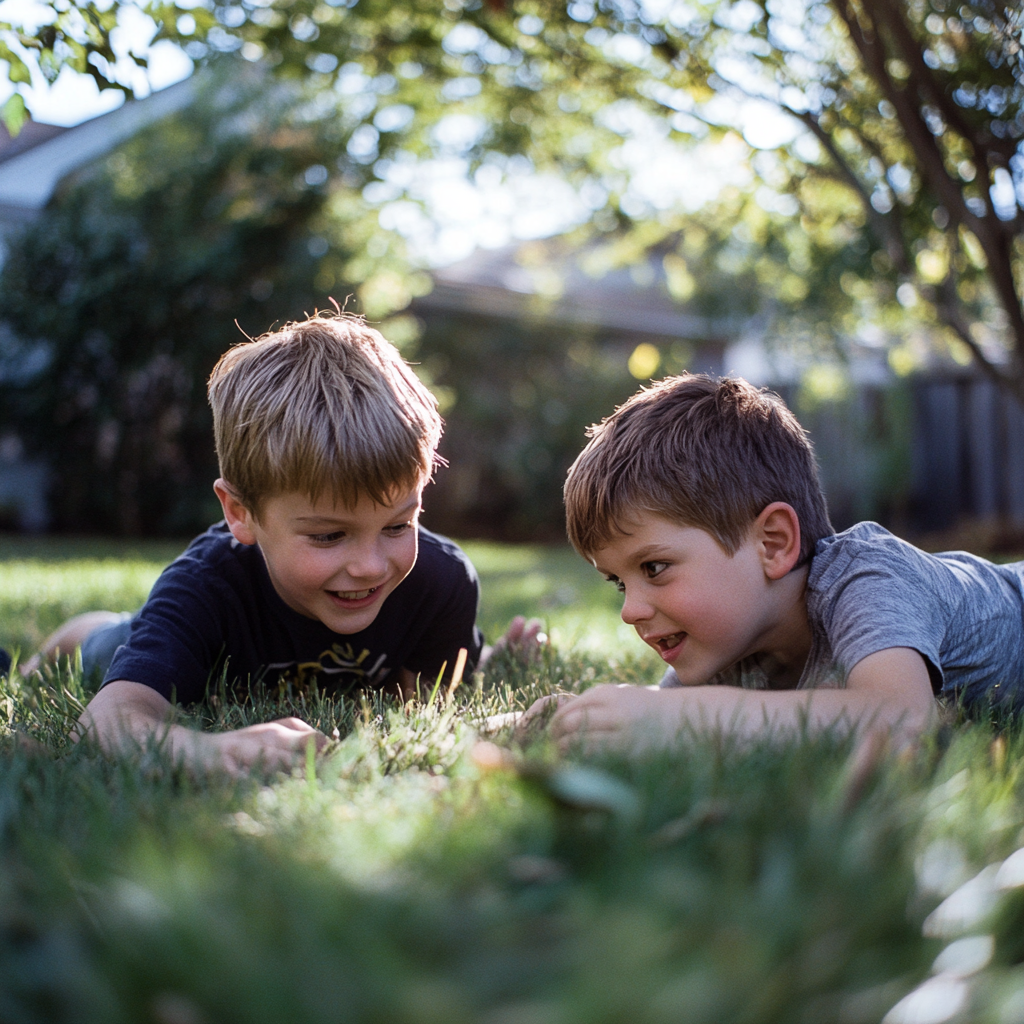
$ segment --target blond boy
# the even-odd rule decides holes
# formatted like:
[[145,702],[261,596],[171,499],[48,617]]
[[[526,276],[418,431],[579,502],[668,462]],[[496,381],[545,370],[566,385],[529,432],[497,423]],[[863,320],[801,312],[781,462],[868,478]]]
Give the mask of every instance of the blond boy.
[[225,519],[199,537],[160,577],[143,609],[128,623],[99,624],[124,644],[116,648],[102,686],[80,719],[79,732],[91,734],[108,750],[162,737],[175,757],[194,765],[240,771],[254,764],[286,765],[311,742],[321,746],[325,738],[296,718],[221,733],[200,733],[174,723],[172,703],[199,701],[222,674],[244,686],[258,679],[302,687],[315,680],[322,690],[344,692],[367,687],[409,692],[419,675],[431,682],[465,647],[470,671],[481,653],[482,638],[475,625],[479,589],[474,569],[455,544],[418,526],[423,488],[432,475],[441,428],[435,401],[388,342],[356,317],[319,315],[230,349],[216,365],[208,384],[221,475],[214,485]]
[[569,538],[623,595],[622,616],[668,666],[660,687],[599,686],[561,704],[551,726],[561,744],[669,745],[689,728],[747,735],[833,728],[912,737],[932,722],[937,692],[973,701],[1003,700],[1024,675],[1024,606],[1021,565],[998,566],[963,552],[929,556],[870,522],[836,535],[830,525],[810,443],[800,425],[778,397],[741,381],[683,374],[644,389],[592,430],[590,441],[569,472],[565,492]]

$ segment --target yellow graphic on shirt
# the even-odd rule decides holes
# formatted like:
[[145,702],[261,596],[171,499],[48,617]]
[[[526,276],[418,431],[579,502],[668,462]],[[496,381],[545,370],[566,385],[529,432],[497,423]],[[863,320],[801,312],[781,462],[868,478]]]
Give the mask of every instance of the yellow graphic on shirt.
[[314,685],[336,691],[380,685],[390,672],[386,654],[380,654],[375,657],[369,649],[363,648],[357,653],[351,643],[334,643],[329,649],[322,651],[316,661],[272,663],[268,665],[264,679],[267,684],[276,685],[281,692],[290,691],[308,692]]

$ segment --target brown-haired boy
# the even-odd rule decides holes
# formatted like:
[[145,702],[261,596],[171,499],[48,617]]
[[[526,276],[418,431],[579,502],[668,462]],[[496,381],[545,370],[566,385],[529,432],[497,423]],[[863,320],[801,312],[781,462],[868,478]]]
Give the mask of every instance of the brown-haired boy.
[[689,727],[747,735],[834,727],[913,736],[928,725],[935,713],[934,694],[954,695],[966,702],[1015,703],[1024,671],[1024,563],[998,566],[964,552],[928,555],[872,523],[862,523],[836,536],[830,524],[809,439],[779,397],[739,380],[682,375],[645,388],[590,431],[591,440],[570,470],[564,490],[569,536],[575,548],[623,592],[622,616],[669,666],[660,688],[598,686],[562,703],[551,725],[561,743],[665,745]]
[[[129,622],[103,624],[86,639],[82,650],[119,642],[101,688],[82,715],[78,732],[92,734],[107,749],[164,735],[173,755],[191,764],[237,771],[254,764],[286,765],[312,741],[321,746],[325,737],[295,718],[222,733],[199,733],[172,722],[172,703],[199,701],[222,672],[230,680],[305,683],[315,679],[326,690],[387,686],[407,694],[420,674],[430,682],[466,648],[470,672],[481,653],[482,639],[475,625],[479,587],[473,567],[455,544],[418,526],[422,490],[432,475],[442,426],[434,399],[388,342],[357,317],[320,315],[231,348],[216,365],[208,384],[221,476],[214,485],[225,519],[196,540],[160,577],[143,609]],[[517,623],[510,638],[530,641],[537,629]],[[67,638],[50,646],[75,647]]]

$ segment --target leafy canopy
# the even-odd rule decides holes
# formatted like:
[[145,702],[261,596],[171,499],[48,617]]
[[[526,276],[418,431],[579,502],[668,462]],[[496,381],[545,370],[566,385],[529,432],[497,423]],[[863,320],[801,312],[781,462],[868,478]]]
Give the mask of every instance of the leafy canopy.
[[[574,185],[592,215],[583,232],[601,237],[596,263],[634,262],[654,250],[679,298],[718,289],[720,277],[748,279],[765,313],[802,314],[809,342],[836,341],[869,317],[897,336],[911,315],[962,360],[973,356],[997,381],[1024,396],[1024,314],[1021,309],[1021,204],[1024,194],[1021,10],[996,0],[910,0],[900,5],[881,0],[601,0],[446,0],[248,0],[213,7],[150,3],[157,38],[176,41],[199,62],[218,51],[236,51],[285,78],[344,96],[349,156],[371,170],[379,204],[403,198],[427,157],[457,157],[470,172],[500,154],[525,156],[537,170],[555,169]],[[120,6],[58,0],[52,23],[35,32],[4,28],[11,78],[24,81],[29,50],[51,79],[65,63],[121,89],[110,36]],[[637,188],[643,146],[658,140],[683,144],[742,135],[750,142],[747,181],[722,190],[699,211],[687,205],[684,186],[662,196]],[[908,370],[918,356],[906,343],[893,352],[894,367]],[[763,125],[782,114],[793,126],[767,140]]]

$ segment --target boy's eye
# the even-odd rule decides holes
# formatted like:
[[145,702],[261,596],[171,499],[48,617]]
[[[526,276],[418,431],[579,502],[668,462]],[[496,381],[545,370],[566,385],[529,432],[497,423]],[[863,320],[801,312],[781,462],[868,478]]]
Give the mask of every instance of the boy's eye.
[[384,532],[392,536],[396,536],[412,528],[414,522],[410,521],[385,527]]
[[345,535],[343,531],[337,531],[332,533],[316,535],[310,535],[310,540],[318,544],[328,544],[336,542],[342,539]]
[[669,563],[664,561],[653,561],[644,563],[641,567],[648,579],[656,578],[668,567]]
[[616,589],[621,593],[624,593],[625,589],[624,583],[618,578],[612,575],[605,575],[605,580],[614,584]]

